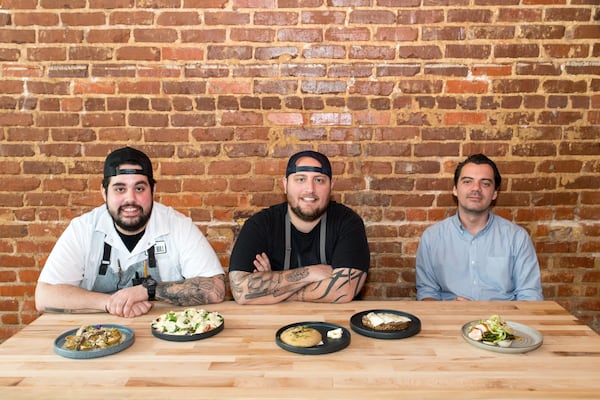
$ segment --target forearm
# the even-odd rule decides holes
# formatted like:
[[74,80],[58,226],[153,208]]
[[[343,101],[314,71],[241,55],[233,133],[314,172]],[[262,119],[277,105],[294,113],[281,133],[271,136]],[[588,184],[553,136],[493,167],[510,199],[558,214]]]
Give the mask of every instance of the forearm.
[[281,302],[289,298],[301,289],[315,280],[310,278],[310,273],[307,267],[284,271],[263,271],[251,273],[240,271],[233,271],[229,272],[231,290],[235,300],[241,304],[273,304]]
[[50,284],[42,282],[38,282],[35,292],[35,299],[36,309],[41,312],[45,311],[47,307],[63,309],[85,309],[102,311],[106,311],[106,305],[111,295],[108,294],[90,291],[79,287],[65,284]]
[[290,297],[290,300],[333,303],[346,303],[352,301],[360,291],[364,285],[367,276],[366,272],[360,270],[349,268],[336,268],[331,278],[326,279],[308,284]]
[[156,290],[156,299],[162,301],[182,306],[189,306],[218,303],[223,301],[225,296],[225,283],[223,274],[211,277],[198,277],[190,278],[180,282],[158,282]]

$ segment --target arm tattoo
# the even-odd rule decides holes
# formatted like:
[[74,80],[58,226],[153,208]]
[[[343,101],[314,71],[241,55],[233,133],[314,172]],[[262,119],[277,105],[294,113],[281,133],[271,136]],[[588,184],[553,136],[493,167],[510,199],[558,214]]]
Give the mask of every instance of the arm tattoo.
[[270,295],[277,297],[296,292],[298,288],[298,282],[307,277],[309,273],[306,268],[294,269],[290,274],[279,271],[275,271],[267,274],[252,274],[248,276],[248,293],[244,296],[248,299],[258,298]]
[[[321,299],[325,298],[333,291],[341,289],[350,284],[352,280],[359,282],[366,273],[364,271],[353,269],[344,269],[340,268],[335,270],[334,275],[322,294],[317,299]],[[313,293],[320,289],[322,282],[320,282],[312,289]],[[343,294],[333,300],[333,302],[338,302],[347,296]],[[354,298],[358,293],[359,289],[359,285],[357,285],[351,298]]]
[[157,299],[181,306],[185,306],[214,303],[220,301],[224,297],[224,292],[219,285],[215,285],[214,279],[222,280],[224,284],[224,275],[218,275],[218,276],[206,278],[204,277],[196,277],[177,282],[164,282],[157,285],[156,295]]

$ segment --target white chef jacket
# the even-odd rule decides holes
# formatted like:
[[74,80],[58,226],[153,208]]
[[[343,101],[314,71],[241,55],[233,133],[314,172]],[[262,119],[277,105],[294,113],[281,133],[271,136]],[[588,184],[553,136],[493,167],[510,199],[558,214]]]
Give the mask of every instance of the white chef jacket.
[[109,268],[117,273],[119,267],[124,271],[147,260],[147,250],[154,245],[157,268],[161,281],[178,281],[194,277],[210,277],[225,273],[216,254],[204,236],[191,219],[170,207],[154,202],[152,213],[143,236],[131,252],[126,248],[114,226],[113,221],[105,205],[100,206],[91,211],[73,219],[56,243],[47,260],[40,274],[39,281],[51,284],[67,284],[91,290],[94,285],[102,259],[105,241],[112,247]]

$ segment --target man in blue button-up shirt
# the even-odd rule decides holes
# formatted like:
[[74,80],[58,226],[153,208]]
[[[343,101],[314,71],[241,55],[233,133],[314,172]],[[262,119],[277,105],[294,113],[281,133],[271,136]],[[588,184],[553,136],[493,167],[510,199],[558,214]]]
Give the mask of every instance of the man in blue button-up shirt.
[[426,229],[421,239],[416,258],[416,278],[417,300],[543,300],[538,260],[531,240],[525,229],[491,212],[491,204],[497,197],[501,181],[501,176],[494,162],[484,155],[478,154],[469,157],[458,165],[454,175],[454,184],[453,193],[459,203],[456,214]]

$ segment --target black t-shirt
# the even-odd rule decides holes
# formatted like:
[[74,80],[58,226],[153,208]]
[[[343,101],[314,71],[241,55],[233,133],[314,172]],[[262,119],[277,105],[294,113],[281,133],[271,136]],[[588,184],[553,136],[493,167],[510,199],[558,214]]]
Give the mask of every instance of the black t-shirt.
[[[241,271],[252,272],[255,268],[253,264],[257,254],[264,252],[269,258],[272,270],[283,270],[285,255],[285,216],[287,212],[287,203],[281,203],[262,210],[248,219],[243,226],[234,246],[230,259],[229,271]],[[334,268],[347,267],[358,269],[367,272],[370,264],[370,254],[364,224],[361,218],[351,209],[341,204],[331,201],[327,210],[325,254],[326,252],[326,263]],[[321,221],[308,233],[303,233],[291,226],[291,248],[290,269],[310,265],[320,264],[320,231]]]

